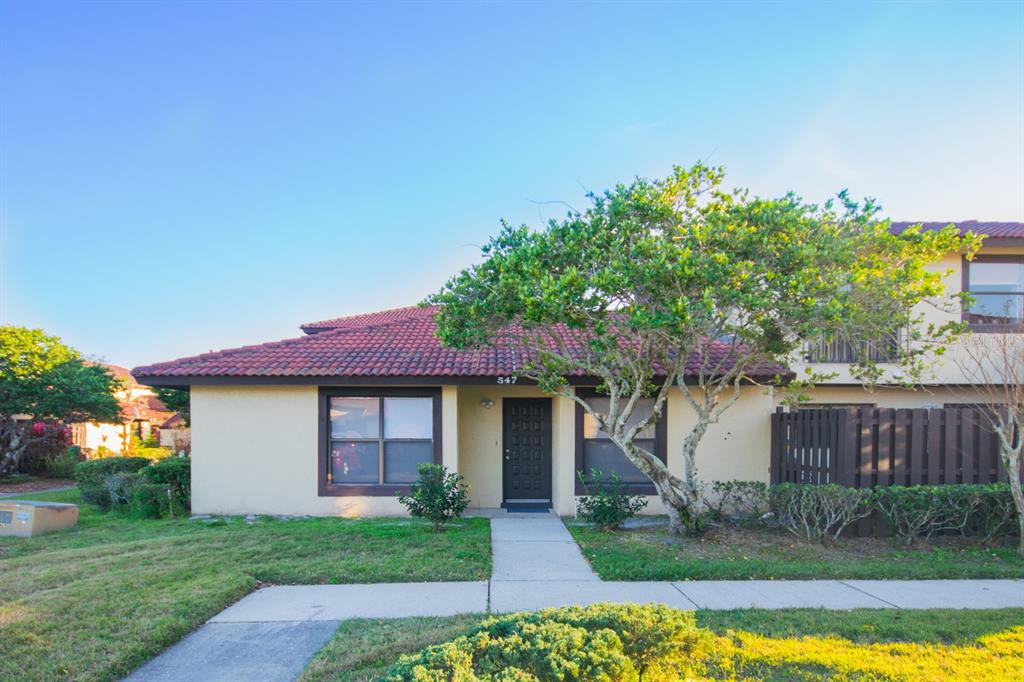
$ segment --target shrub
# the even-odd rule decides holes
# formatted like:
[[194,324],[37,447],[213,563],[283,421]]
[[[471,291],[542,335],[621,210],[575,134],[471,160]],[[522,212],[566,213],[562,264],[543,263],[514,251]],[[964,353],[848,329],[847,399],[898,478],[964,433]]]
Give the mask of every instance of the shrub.
[[51,459],[46,463],[46,474],[51,477],[56,478],[73,478],[76,465],[80,462],[85,461],[85,456],[80,447],[76,446],[71,446],[58,456]]
[[36,422],[32,424],[33,440],[28,443],[20,461],[19,468],[21,472],[38,475],[49,473],[49,466],[52,461],[64,455],[72,441],[71,431],[69,427],[59,424]]
[[91,455],[91,459],[106,459],[120,456],[118,453],[104,445],[99,445]]
[[104,509],[110,509],[111,501],[106,483],[107,478],[115,474],[136,472],[150,464],[148,459],[136,457],[112,457],[105,459],[91,460],[79,463],[75,466],[74,473],[75,479],[80,491],[83,501],[96,505]]
[[461,475],[448,472],[442,465],[423,463],[418,466],[419,479],[411,484],[409,495],[399,495],[399,500],[413,516],[429,519],[435,531],[442,531],[445,523],[460,515],[468,505],[468,490]]
[[135,488],[129,507],[129,513],[133,518],[144,519],[160,518],[167,515],[173,515],[171,496],[168,490],[164,485],[152,483],[142,483]]
[[727,521],[742,525],[760,522],[770,509],[768,485],[760,481],[715,481],[712,485],[712,494],[705,497],[705,504],[712,518],[718,521]]
[[577,517],[586,522],[591,523],[605,530],[618,529],[624,521],[630,518],[647,506],[647,500],[642,496],[627,493],[617,474],[613,472],[607,479],[599,469],[593,469],[588,477],[584,477],[581,471],[578,475],[587,494],[577,500]]
[[871,513],[871,508],[868,504],[870,491],[830,484],[822,485],[785,483],[769,487],[769,499],[773,521],[790,532],[809,540],[836,539],[847,526]]
[[134,456],[144,457],[150,460],[156,461],[170,457],[174,452],[169,448],[157,446],[159,447],[139,447],[134,450]]
[[171,509],[172,515],[180,511],[187,511],[190,507],[191,482],[190,475],[190,459],[186,457],[169,457],[158,461],[142,470],[142,474],[152,483],[163,486],[164,491],[170,491],[171,503],[175,508]]
[[591,606],[546,609],[533,613],[519,613],[488,619],[474,632],[445,644],[428,647],[418,654],[403,657],[385,673],[384,679],[393,682],[420,680],[643,680],[651,682],[693,678],[704,672],[704,663],[712,652],[714,636],[695,625],[693,614],[668,608],[664,605],[596,604]]
[[933,486],[894,486],[874,489],[871,500],[872,506],[881,512],[893,533],[909,546],[918,537],[929,538],[936,533],[946,531],[965,532],[968,521],[979,505],[979,485],[937,485]]
[[140,473],[134,472],[123,472],[121,473],[115,473],[107,477],[105,481],[105,485],[111,508],[122,508],[127,507],[131,500],[136,488],[146,480]]
[[1017,528],[1016,519],[1016,510],[1009,483],[995,483],[974,486],[977,494],[977,502],[965,527],[970,534],[982,537],[986,542],[997,536],[1016,532]]

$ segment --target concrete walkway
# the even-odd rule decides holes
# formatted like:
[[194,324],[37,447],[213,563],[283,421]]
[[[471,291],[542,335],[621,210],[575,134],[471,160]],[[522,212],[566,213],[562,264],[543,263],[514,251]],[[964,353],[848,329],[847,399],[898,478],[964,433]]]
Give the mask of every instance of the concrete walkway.
[[559,517],[552,513],[542,514],[513,514],[505,518],[497,517],[491,519],[491,537],[493,558],[492,583],[510,581],[563,581],[596,582],[600,580],[583,556],[579,547]]
[[498,613],[601,602],[662,603],[678,609],[801,608],[847,609],[862,608],[1024,608],[1024,580],[850,580],[627,582],[602,582],[587,563],[562,521],[553,514],[509,514],[491,512],[493,571],[491,580],[476,582],[290,586],[263,587],[218,614],[206,624],[125,679],[131,682],[230,682],[246,680],[289,682],[295,679],[313,655],[327,643],[340,621],[351,618],[396,618],[416,616],[447,616],[465,613]]

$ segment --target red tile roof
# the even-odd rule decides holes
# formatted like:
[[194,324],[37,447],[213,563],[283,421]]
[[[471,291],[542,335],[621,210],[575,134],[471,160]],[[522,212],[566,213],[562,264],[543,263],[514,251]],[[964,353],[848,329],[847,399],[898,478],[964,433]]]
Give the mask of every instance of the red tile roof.
[[[196,377],[211,378],[221,377],[274,378],[297,377],[311,378],[380,377],[494,377],[512,374],[524,365],[525,351],[505,348],[488,348],[461,350],[443,347],[435,335],[434,308],[409,307],[376,313],[335,319],[302,325],[309,335],[276,342],[221,351],[135,368],[132,373],[143,383],[158,385],[176,379]],[[766,366],[756,369],[755,376],[766,380],[786,371],[783,367]],[[729,349],[726,342],[712,343],[712,354],[723,358]],[[692,370],[696,371],[698,363],[694,360]]]
[[[961,233],[968,231],[994,238],[1024,239],[1024,222],[1002,222],[967,220],[965,221],[928,222],[921,223],[924,228],[930,230],[936,230],[944,228],[952,222],[960,229]],[[890,229],[895,233],[901,232],[909,226],[919,224],[912,222],[893,222]]]

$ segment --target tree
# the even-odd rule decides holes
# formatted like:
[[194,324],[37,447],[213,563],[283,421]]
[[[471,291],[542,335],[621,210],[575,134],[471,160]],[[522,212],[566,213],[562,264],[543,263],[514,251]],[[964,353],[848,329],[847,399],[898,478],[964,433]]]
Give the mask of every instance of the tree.
[[114,395],[116,381],[102,365],[88,363],[74,350],[41,330],[2,325],[0,329],[0,476],[17,471],[21,458],[29,444],[39,437],[40,430],[32,425],[45,422],[112,421],[119,418],[119,407]]
[[[952,226],[942,231],[911,229],[892,235],[871,200],[858,204],[841,192],[838,202],[810,206],[791,194],[778,199],[758,199],[743,191],[722,191],[723,171],[698,164],[656,181],[639,179],[590,196],[591,206],[537,230],[507,225],[483,249],[484,261],[459,273],[427,301],[438,305],[437,328],[441,342],[456,348],[492,346],[522,349],[527,358],[519,373],[536,381],[543,390],[575,400],[641,472],[651,479],[668,512],[672,532],[696,529],[702,492],[695,461],[696,450],[708,427],[738,399],[742,386],[786,375],[785,367],[807,340],[844,339],[862,351],[852,370],[863,382],[912,382],[959,329],[958,323],[929,325],[917,308],[926,302],[951,309],[955,301],[943,293],[942,274],[926,267],[949,251],[977,249],[974,235],[960,236]],[[678,385],[697,418],[683,445],[684,470],[680,477],[636,441],[638,434],[660,418],[670,389]],[[885,376],[868,351],[870,343],[899,336],[897,373]],[[573,377],[593,377],[607,397],[608,407],[600,410],[571,388]],[[643,397],[653,397],[653,411],[639,419],[638,405]],[[811,375],[795,383],[802,386],[817,378]]]
[[188,387],[181,388],[171,387],[159,387],[155,389],[156,397],[169,409],[180,414],[186,427],[190,425],[190,392]]
[[1016,329],[1003,333],[972,334],[964,337],[961,347],[953,355],[955,362],[971,386],[971,396],[985,405],[987,409],[978,410],[985,424],[997,436],[1001,459],[1007,473],[1018,519],[1019,533],[1018,553],[1024,559],[1024,490],[1021,485],[1022,456],[1024,456],[1024,323]]

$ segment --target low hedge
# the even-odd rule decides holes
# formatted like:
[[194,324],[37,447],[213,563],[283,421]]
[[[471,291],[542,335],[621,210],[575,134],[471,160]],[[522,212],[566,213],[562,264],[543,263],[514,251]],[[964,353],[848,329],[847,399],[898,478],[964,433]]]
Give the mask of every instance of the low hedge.
[[807,484],[785,483],[768,486],[744,481],[714,482],[707,506],[713,519],[741,524],[755,522],[783,528],[809,540],[819,540],[838,537],[843,530],[858,520],[874,513],[879,514],[890,533],[908,544],[919,538],[929,538],[940,533],[954,533],[990,540],[997,536],[1016,532],[1016,512],[1009,483],[894,486],[861,489],[830,484]]
[[83,500],[107,510],[112,508],[129,509],[132,515],[141,518],[154,518],[168,515],[175,516],[188,513],[190,508],[190,458],[170,457],[154,462],[144,457],[112,457],[82,462],[75,467],[75,478]]
[[142,474],[153,484],[162,485],[165,491],[169,491],[172,498],[171,505],[176,508],[170,510],[174,514],[190,509],[191,479],[190,457],[169,457],[156,462],[142,470]]
[[162,518],[172,513],[171,497],[168,493],[168,489],[163,485],[151,483],[145,483],[136,487],[132,496],[129,506],[129,513],[133,518],[144,519]]
[[713,651],[714,636],[708,631],[697,627],[692,613],[671,609],[663,605],[599,604],[593,606],[546,609],[533,613],[519,613],[488,619],[473,633],[444,644],[428,647],[418,654],[404,657],[386,672],[383,679],[389,682],[409,682],[427,680],[611,680],[655,682],[693,678],[702,674]]
[[92,460],[78,463],[75,467],[74,472],[76,483],[80,491],[83,501],[96,505],[104,509],[109,509],[111,505],[111,500],[107,484],[108,479],[113,475],[137,472],[150,464],[150,460],[142,457],[113,457],[104,459]]

